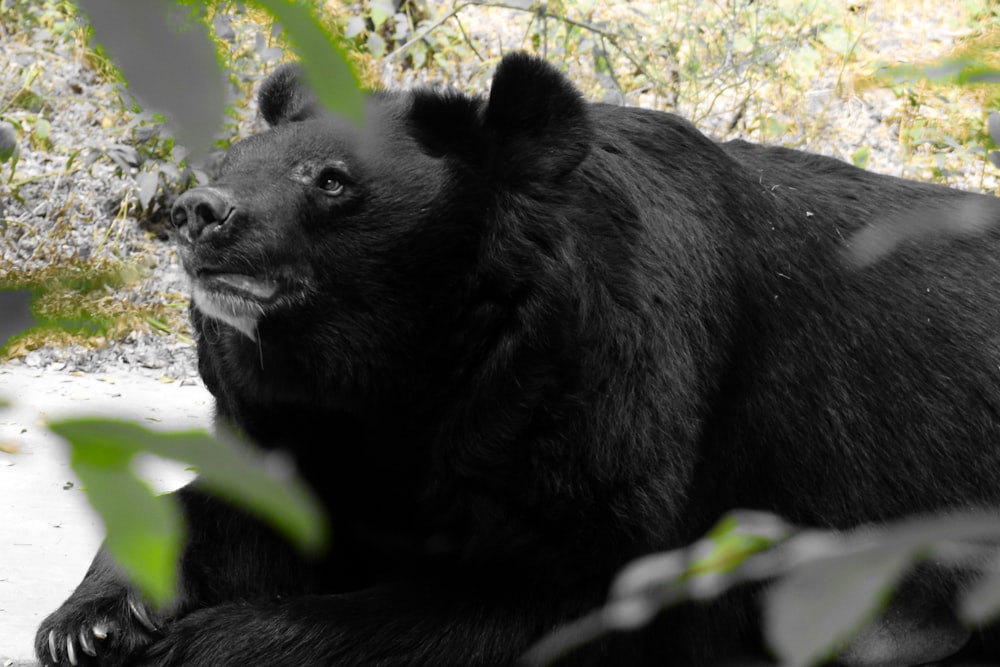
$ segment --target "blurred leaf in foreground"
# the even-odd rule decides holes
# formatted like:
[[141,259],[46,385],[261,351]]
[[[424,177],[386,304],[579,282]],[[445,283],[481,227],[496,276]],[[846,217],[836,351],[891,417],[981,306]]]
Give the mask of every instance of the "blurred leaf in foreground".
[[176,564],[183,538],[180,515],[170,494],[155,498],[149,488],[132,471],[131,464],[136,454],[145,453],[190,464],[200,470],[199,484],[224,499],[249,510],[275,527],[306,553],[317,553],[325,547],[327,538],[325,519],[319,504],[302,484],[293,479],[291,466],[278,459],[254,456],[246,449],[213,437],[203,431],[165,432],[152,431],[132,422],[90,418],[62,420],[50,423],[49,428],[69,442],[71,465],[84,483],[89,500],[105,522],[108,548],[144,592],[160,604],[171,598],[176,586]]
[[766,624],[769,643],[786,665],[804,665],[816,663],[820,657],[828,657],[882,608],[893,588],[913,560],[910,552],[888,550],[863,552],[852,556],[818,560],[801,566],[775,584],[767,593]]
[[[198,3],[181,4],[173,0],[78,0],[89,18],[97,41],[102,44],[120,69],[130,88],[143,103],[169,117],[175,124],[180,142],[198,153],[210,148],[215,133],[221,125],[225,110],[225,91],[224,80],[206,24],[196,16]],[[282,0],[255,0],[255,4],[269,13],[283,26],[301,58],[303,68],[320,102],[329,110],[358,122],[363,121],[365,96],[343,52],[305,5]]]
[[206,151],[211,147],[215,133],[221,125],[225,110],[224,80],[205,24],[192,16],[191,7],[182,7],[172,0],[79,0],[79,4],[89,18],[96,39],[107,51],[121,71],[130,88],[143,103],[171,118],[175,123],[179,141],[196,152]]
[[[766,595],[765,629],[769,642],[784,665],[811,665],[843,648],[869,650],[889,640],[907,638],[906,650],[915,650],[929,660],[943,658],[959,648],[967,637],[952,617],[934,617],[923,602],[910,609],[894,600],[890,618],[865,626],[882,609],[904,574],[915,564],[927,561],[935,568],[980,568],[1000,537],[1000,518],[992,514],[975,512],[908,519],[883,526],[869,526],[846,533],[806,531],[786,543],[784,575]],[[999,586],[981,593],[971,590],[972,602],[963,602],[967,613],[987,616],[1000,608]],[[919,626],[920,630],[911,635],[906,628]]]
[[991,139],[996,146],[1000,147],[1000,113],[995,112],[991,112],[988,117],[988,121],[987,126],[989,135]]
[[1000,83],[1000,70],[988,66],[974,59],[964,58],[946,60],[939,63],[924,66],[908,64],[886,67],[880,70],[880,74],[889,78],[895,83],[911,82],[923,79],[938,83],[947,82],[962,86],[980,83]]
[[32,293],[28,290],[0,290],[0,351],[11,338],[35,326],[36,321],[31,312]]
[[994,557],[985,576],[962,597],[959,604],[959,609],[962,619],[969,624],[986,624],[996,619],[1000,611],[1000,562]]
[[255,0],[254,3],[272,14],[284,28],[300,57],[302,66],[319,102],[330,111],[360,123],[364,118],[365,95],[360,89],[359,80],[349,65],[343,52],[304,6],[283,0]]
[[686,576],[693,577],[705,574],[728,573],[733,571],[753,555],[771,548],[789,535],[790,527],[777,517],[766,513],[743,510],[733,512],[725,516],[708,534],[702,544],[706,545],[703,555],[693,561],[689,567]]
[[177,581],[176,564],[181,551],[184,536],[180,510],[174,498],[168,495],[156,497],[148,486],[136,477],[131,468],[133,452],[111,439],[102,438],[99,433],[80,432],[77,428],[62,429],[56,424],[52,429],[71,442],[70,464],[84,485],[89,501],[105,523],[107,548],[140,589],[158,606],[165,606],[175,596]]
[[13,126],[6,122],[0,122],[0,164],[7,162],[13,158],[18,148],[17,137]]

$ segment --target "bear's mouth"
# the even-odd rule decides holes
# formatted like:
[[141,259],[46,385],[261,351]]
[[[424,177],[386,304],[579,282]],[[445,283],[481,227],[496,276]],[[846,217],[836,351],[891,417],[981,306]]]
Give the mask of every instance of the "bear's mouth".
[[234,291],[243,296],[249,296],[262,301],[270,300],[278,292],[278,285],[274,281],[246,274],[204,272],[198,277],[203,289],[209,290]]
[[240,331],[252,340],[257,339],[257,324],[265,312],[267,305],[273,301],[279,287],[275,281],[246,274],[221,272],[202,271],[197,274],[193,287],[194,304],[205,316],[227,323]]

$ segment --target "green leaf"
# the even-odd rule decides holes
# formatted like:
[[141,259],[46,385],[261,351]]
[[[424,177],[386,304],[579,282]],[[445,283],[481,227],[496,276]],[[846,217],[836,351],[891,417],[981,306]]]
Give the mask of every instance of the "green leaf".
[[13,126],[6,122],[0,122],[0,163],[6,163],[13,157],[17,148],[17,137]]
[[979,83],[1000,83],[1000,70],[986,66],[981,63],[968,59],[949,59],[933,65],[923,66],[903,65],[885,68],[881,73],[893,78],[896,82],[911,82],[921,78],[926,78],[933,82],[950,82],[959,85],[965,85]]
[[33,131],[34,137],[43,142],[47,142],[51,134],[51,125],[49,121],[43,118],[38,118],[34,126]]
[[68,173],[72,172],[72,168],[75,161],[80,155],[83,149],[78,149],[73,151],[68,155],[66,163],[64,167],[64,171]]
[[290,40],[295,46],[301,58],[302,67],[319,100],[328,110],[361,124],[364,119],[365,95],[361,92],[359,80],[349,65],[344,53],[311,15],[306,7],[283,0],[254,0],[255,4],[271,13],[283,26]]
[[395,10],[393,3],[389,0],[370,0],[370,17],[376,30],[380,28],[390,16],[394,16]]
[[[305,552],[316,553],[325,547],[327,539],[325,518],[321,507],[304,485],[294,479],[290,467],[279,459],[262,457],[252,454],[246,446],[235,446],[232,438],[216,439],[203,431],[157,432],[131,422],[101,419],[66,419],[49,424],[50,429],[70,442],[73,447],[83,444],[92,448],[97,444],[100,452],[110,452],[129,461],[139,451],[193,465],[200,473],[200,483],[220,497],[252,511],[284,534]],[[104,459],[108,465],[119,465],[114,457]]]
[[3,316],[0,320],[0,349],[2,349],[12,337],[29,329],[37,323],[31,312],[32,293],[28,290],[8,290],[0,289],[0,312]]
[[[954,542],[1000,540],[1000,516],[987,513],[966,513],[912,518],[882,527],[860,530],[852,534],[808,533],[797,536],[787,543],[801,554],[815,554],[793,570],[768,591],[765,616],[765,630],[772,647],[786,665],[811,665],[838,649],[878,611],[908,566],[924,558],[935,559],[935,550],[941,545]],[[954,640],[953,634],[944,637]]]
[[367,42],[368,48],[371,54],[375,58],[379,58],[384,54],[386,47],[385,40],[378,34],[373,32],[369,34]]
[[213,19],[213,28],[218,38],[231,43],[235,41],[236,34],[231,25],[232,17],[218,10]]
[[148,324],[156,330],[165,333],[171,333],[171,328],[167,323],[160,319],[153,316],[147,316],[145,319]]
[[151,489],[136,477],[129,465],[140,444],[137,440],[121,440],[115,437],[114,428],[102,429],[96,419],[93,423],[96,428],[77,428],[58,421],[50,428],[70,442],[70,464],[82,482],[90,502],[105,523],[107,548],[145,594],[159,606],[167,604],[175,595],[177,581],[176,564],[183,541],[180,512],[173,497],[155,497]]
[[347,38],[353,38],[360,34],[366,30],[366,25],[364,19],[358,16],[349,18],[344,32],[344,36]]
[[423,68],[427,61],[428,50],[426,45],[421,42],[417,42],[410,47],[410,56],[412,60],[413,69],[419,70]]
[[707,543],[711,544],[711,551],[691,564],[686,574],[690,576],[713,573],[728,573],[733,571],[751,556],[770,548],[788,535],[790,528],[777,517],[764,513],[743,511],[732,513],[723,518],[707,535]]
[[935,65],[924,67],[922,71],[922,75],[933,81],[945,81],[960,78],[964,70],[973,63],[965,59],[951,59]]
[[806,43],[791,54],[790,59],[790,63],[795,72],[804,80],[810,80],[815,77],[819,70],[822,63],[822,55],[810,44]]
[[403,43],[410,34],[410,25],[406,13],[398,13],[394,15],[394,18],[395,29],[391,38],[398,43]]
[[223,499],[246,508],[270,523],[307,553],[320,553],[327,544],[326,519],[322,507],[308,489],[294,478],[294,470],[290,461],[282,459],[280,455],[272,455],[267,458],[252,456],[244,445],[236,446],[234,438],[219,438],[206,450],[203,443],[187,442],[182,444],[180,459],[195,465],[200,473],[202,484]]
[[831,50],[845,56],[849,54],[854,45],[848,33],[843,27],[835,25],[820,33],[819,39],[822,44]]
[[995,146],[1000,146],[1000,113],[995,112],[991,112],[988,117],[987,128],[988,126],[988,133]]
[[979,65],[975,65],[962,73],[959,79],[959,83],[1000,83],[1000,70]]
[[214,135],[225,112],[225,93],[224,80],[206,24],[192,17],[189,8],[180,7],[172,0],[144,0],[140,2],[120,0],[79,0],[79,5],[88,15],[96,40],[101,43],[120,69],[130,88],[146,105],[172,118],[177,124],[178,139],[194,151],[206,151],[211,148]]
[[790,122],[781,121],[772,117],[766,119],[764,128],[766,133],[767,134],[772,137],[778,137],[784,135],[792,125]]
[[858,148],[852,155],[852,161],[855,166],[861,169],[866,169],[870,158],[870,147],[866,145]]
[[71,443],[70,463],[84,486],[89,502],[102,518],[106,529],[106,547],[135,583],[157,606],[164,607],[175,597],[177,585],[177,564],[184,538],[180,509],[172,496],[155,496],[150,488],[136,477],[129,466],[131,455],[116,448],[103,446],[100,440],[84,438]]
[[801,565],[768,590],[765,617],[766,635],[770,645],[783,664],[794,666],[815,664],[828,657],[875,615],[885,603],[891,591],[913,559],[913,550],[901,548],[873,550],[838,558],[822,559]]
[[1000,611],[1000,570],[993,569],[982,579],[978,581],[959,601],[959,614],[962,620],[971,625],[985,624],[993,620]]
[[139,187],[138,197],[140,206],[143,211],[148,210],[151,202],[159,187],[159,173],[141,172],[136,175],[136,181]]

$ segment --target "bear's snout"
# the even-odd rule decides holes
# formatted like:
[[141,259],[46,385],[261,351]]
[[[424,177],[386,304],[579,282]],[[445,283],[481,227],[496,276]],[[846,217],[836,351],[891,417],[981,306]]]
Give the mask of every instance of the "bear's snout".
[[235,207],[225,193],[213,187],[202,187],[190,190],[180,196],[175,203],[171,211],[172,222],[183,238],[189,242],[194,242],[204,234],[212,231],[224,224],[232,217]]

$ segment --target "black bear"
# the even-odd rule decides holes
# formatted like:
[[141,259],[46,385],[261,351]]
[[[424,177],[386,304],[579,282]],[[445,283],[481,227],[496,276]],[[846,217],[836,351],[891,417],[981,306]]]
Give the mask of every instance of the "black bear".
[[[552,65],[517,53],[499,64],[488,98],[430,89],[372,94],[363,126],[329,115],[315,102],[291,65],[278,69],[262,86],[259,105],[271,128],[232,147],[216,184],[183,194],[173,210],[183,265],[193,284],[192,314],[202,376],[216,399],[218,413],[263,447],[288,451],[329,512],[334,544],[322,561],[305,561],[267,528],[191,486],[178,492],[190,522],[179,599],[168,611],[149,608],[102,551],[76,592],[38,630],[36,653],[47,664],[174,666],[511,665],[537,638],[601,603],[613,574],[631,558],[692,543],[732,507],[766,509],[801,525],[842,528],[946,508],[997,507],[1000,498],[1000,206],[990,197],[868,173],[833,159],[740,142],[716,143],[673,114],[588,103]],[[753,610],[743,598],[663,616],[645,632],[612,635],[568,657],[567,664],[714,665],[757,642]]]

